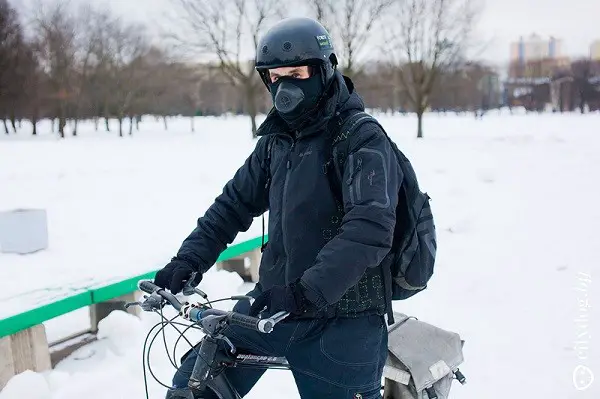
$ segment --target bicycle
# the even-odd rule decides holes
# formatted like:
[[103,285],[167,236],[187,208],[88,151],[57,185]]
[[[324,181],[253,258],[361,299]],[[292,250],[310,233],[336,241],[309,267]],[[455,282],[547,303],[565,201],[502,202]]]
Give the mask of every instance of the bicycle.
[[[125,306],[139,305],[145,311],[157,312],[161,317],[162,321],[156,324],[147,335],[143,351],[145,356],[143,360],[144,379],[146,390],[146,398],[149,399],[145,365],[147,361],[150,373],[155,380],[167,389],[166,399],[206,399],[210,398],[227,399],[241,399],[240,395],[229,381],[223,371],[229,367],[244,367],[262,369],[277,369],[290,370],[290,365],[285,357],[280,357],[238,353],[234,345],[222,332],[229,326],[237,326],[267,334],[273,331],[274,326],[290,315],[286,312],[279,312],[267,318],[257,318],[240,313],[212,308],[212,303],[227,300],[253,300],[253,298],[243,295],[209,301],[206,294],[199,289],[191,287],[192,275],[182,292],[186,297],[196,293],[208,302],[204,303],[181,303],[176,296],[159,287],[149,280],[138,281],[138,288],[149,295],[141,302],[129,303]],[[165,325],[172,325],[180,334],[174,345],[173,359],[179,340],[183,338],[197,355],[195,363],[186,388],[174,388],[159,381],[152,372],[149,359],[150,350],[154,341],[162,330],[165,347],[168,351],[164,330]],[[205,334],[198,349],[183,335],[190,328],[200,329]],[[170,304],[179,314],[169,320],[163,316],[162,309],[166,304]],[[453,371],[453,377],[463,384],[467,381],[458,368]],[[438,395],[432,386],[425,388],[428,399],[436,399]],[[177,316],[192,323],[188,325],[173,321]],[[161,326],[148,345],[148,341],[153,330]],[[187,327],[182,331],[176,328],[177,324]],[[173,366],[177,368],[175,362],[169,357]],[[381,386],[381,391],[385,392],[385,387]],[[455,333],[450,333],[454,338]]]
[[[149,398],[145,365],[147,361],[150,373],[157,382],[167,388],[167,399],[200,399],[206,396],[222,399],[241,399],[240,395],[227,379],[223,371],[226,367],[247,367],[265,369],[278,369],[289,370],[289,365],[285,357],[262,356],[249,354],[238,354],[234,345],[222,332],[229,325],[238,326],[267,334],[273,330],[274,326],[288,316],[288,312],[279,312],[268,318],[260,319],[236,312],[219,310],[212,307],[212,303],[224,300],[251,300],[249,296],[234,296],[204,303],[181,303],[174,295],[159,287],[149,280],[140,280],[137,288],[148,294],[142,302],[127,303],[126,307],[138,305],[145,311],[160,313],[162,321],[153,327],[148,334],[144,346],[144,379],[146,390],[146,397]],[[178,341],[182,338],[196,351],[197,357],[187,388],[173,388],[159,381],[150,369],[149,354],[153,343],[162,330],[165,345],[164,328],[167,324],[175,327],[181,334],[175,343],[173,358]],[[205,334],[198,349],[185,338],[184,333],[191,328],[200,329]],[[178,311],[178,315],[169,320],[163,316],[162,309],[168,303]],[[183,291],[185,296],[195,293],[207,300],[206,293],[187,284]],[[146,354],[146,346],[153,329],[161,326],[150,342]],[[173,321],[177,316],[193,323],[189,325]],[[219,350],[220,341],[226,345],[228,351]],[[177,325],[187,326],[184,331],[177,329]],[[177,368],[175,361],[169,358],[172,364]]]

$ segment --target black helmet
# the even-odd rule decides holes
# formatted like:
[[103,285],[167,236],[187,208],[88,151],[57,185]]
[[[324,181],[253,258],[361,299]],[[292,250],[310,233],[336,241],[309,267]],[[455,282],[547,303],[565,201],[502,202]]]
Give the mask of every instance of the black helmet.
[[295,17],[282,20],[269,29],[261,39],[258,44],[256,52],[255,68],[259,73],[264,83],[268,87],[270,80],[267,69],[289,66],[308,65],[318,65],[321,69],[321,73],[325,87],[332,80],[337,63],[337,59],[329,33],[320,23],[310,18],[302,17]]

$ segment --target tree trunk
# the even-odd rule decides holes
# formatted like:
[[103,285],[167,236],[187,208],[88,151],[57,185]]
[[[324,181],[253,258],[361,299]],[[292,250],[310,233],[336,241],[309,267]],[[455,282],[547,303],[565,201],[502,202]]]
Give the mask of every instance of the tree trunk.
[[130,116],[129,119],[129,135],[132,136],[133,132],[134,117],[132,116]]
[[53,133],[57,131],[56,128],[56,123],[57,119],[56,118],[52,118],[52,122],[51,131]]
[[37,117],[33,117],[31,121],[33,126],[32,135],[35,136],[37,135]]
[[59,134],[61,138],[65,138],[65,133],[66,119],[65,119],[63,111],[61,109],[61,114],[59,117],[58,126]]
[[5,132],[8,136],[10,133],[8,129],[8,126],[6,122],[6,119],[3,119],[3,121]]
[[18,118],[18,128],[21,129],[22,127],[22,118]]
[[16,117],[15,117],[14,113],[10,116],[11,125],[15,134],[17,133],[16,121]]
[[123,132],[122,127],[123,121],[123,117],[119,116],[119,137],[123,137]]
[[77,136],[78,122],[78,118],[75,118],[73,121],[73,131],[72,135],[75,136]]
[[99,123],[99,119],[98,117],[94,117],[94,125],[96,133],[98,131]]
[[136,115],[135,121],[136,123],[136,129],[138,132],[140,127],[139,127],[141,119],[141,115]]
[[195,132],[195,121],[194,123],[195,117],[193,116],[192,115],[190,119],[191,123],[191,129],[192,133]]
[[65,128],[67,124],[66,115],[66,102],[62,100],[59,104],[59,113],[58,128],[59,134],[61,138],[65,138]]
[[59,119],[59,125],[58,130],[59,128],[59,134],[61,138],[65,138],[65,132],[66,120],[62,117],[60,118]]
[[163,117],[163,121],[165,130],[168,130],[167,122],[167,118],[164,114]]
[[256,117],[257,111],[256,98],[254,88],[251,86],[246,88],[246,101],[247,111],[251,121],[252,135],[253,139],[257,137],[256,133],[257,131]]
[[419,110],[417,111],[418,125],[417,138],[423,138],[423,125],[422,127],[423,121],[423,115],[424,111],[423,110]]
[[110,132],[109,120],[108,116],[105,116],[105,127],[107,132]]

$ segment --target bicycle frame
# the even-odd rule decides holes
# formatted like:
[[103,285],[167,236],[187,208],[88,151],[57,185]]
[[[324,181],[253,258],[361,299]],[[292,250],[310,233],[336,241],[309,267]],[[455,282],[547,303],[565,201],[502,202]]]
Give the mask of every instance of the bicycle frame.
[[266,369],[278,369],[289,370],[289,365],[285,357],[279,357],[239,354],[236,358],[232,366],[231,367],[265,368]]
[[167,399],[193,399],[202,398],[207,391],[211,393],[211,397],[216,397],[220,399],[237,399],[241,397],[227,379],[223,371],[227,368],[236,367],[266,369],[289,369],[289,365],[285,357],[264,356],[249,354],[238,354],[234,357],[225,354],[219,348],[219,342],[224,338],[210,336],[206,336],[201,342],[195,364],[189,382],[188,387],[179,389],[170,389],[167,394]]

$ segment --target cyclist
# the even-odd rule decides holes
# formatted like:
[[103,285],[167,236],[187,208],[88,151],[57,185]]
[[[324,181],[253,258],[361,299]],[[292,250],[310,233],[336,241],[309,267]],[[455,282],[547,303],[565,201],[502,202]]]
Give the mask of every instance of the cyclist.
[[[292,314],[267,335],[240,328],[229,328],[226,334],[239,350],[257,354],[287,357],[301,398],[380,398],[382,370],[387,356],[387,332],[384,316],[387,311],[381,265],[391,248],[401,174],[392,149],[382,130],[375,123],[364,124],[348,139],[350,152],[343,163],[336,162],[333,169],[340,179],[344,204],[338,204],[325,171],[330,164],[329,141],[338,116],[364,111],[364,103],[355,90],[352,81],[337,70],[338,62],[329,33],[319,22],[308,18],[288,18],[274,25],[259,41],[256,54],[256,69],[273,98],[274,107],[259,128],[256,147],[203,216],[198,219],[197,226],[183,242],[177,254],[155,277],[156,284],[177,294],[196,271],[195,286],[201,281],[202,273],[215,263],[219,255],[240,231],[247,231],[255,217],[269,211],[268,242],[264,248],[259,273],[259,281],[249,295],[256,298],[253,304],[239,303],[234,310],[252,315],[271,314],[284,309]],[[251,390],[264,371],[245,369],[228,369],[225,374],[242,396]],[[196,356],[190,351],[173,380],[174,387],[185,387]]]

